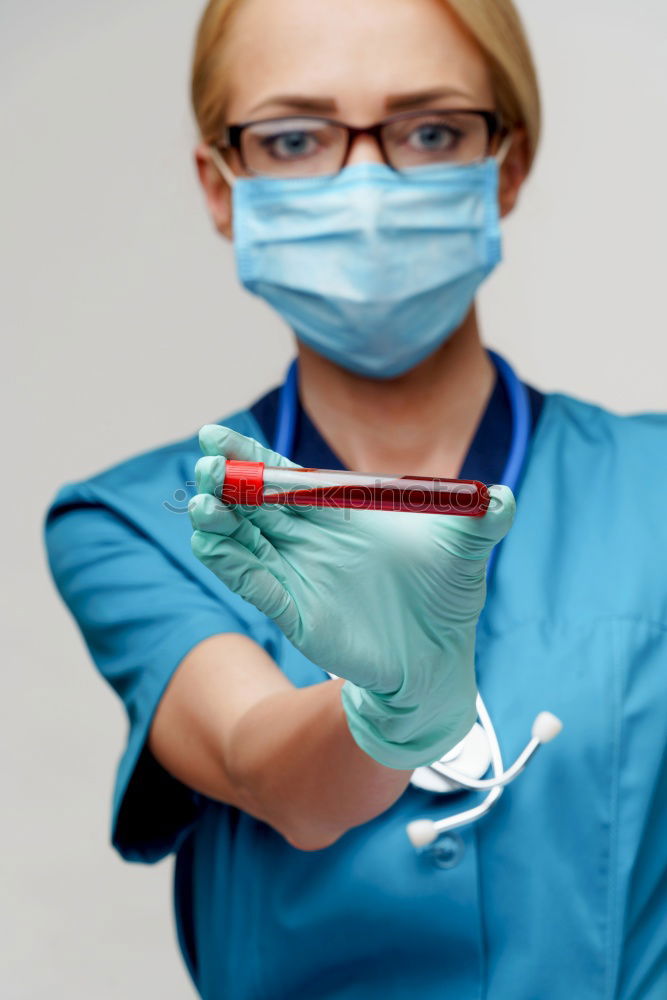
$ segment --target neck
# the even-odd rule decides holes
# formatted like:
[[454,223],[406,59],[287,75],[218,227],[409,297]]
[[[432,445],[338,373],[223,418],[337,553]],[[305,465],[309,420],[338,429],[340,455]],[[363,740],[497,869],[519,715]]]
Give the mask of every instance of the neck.
[[299,343],[299,393],[304,409],[346,467],[361,472],[411,473],[456,478],[493,390],[495,369],[480,340],[476,314],[474,308],[459,329],[434,354],[408,373],[389,380],[374,380],[348,372]]

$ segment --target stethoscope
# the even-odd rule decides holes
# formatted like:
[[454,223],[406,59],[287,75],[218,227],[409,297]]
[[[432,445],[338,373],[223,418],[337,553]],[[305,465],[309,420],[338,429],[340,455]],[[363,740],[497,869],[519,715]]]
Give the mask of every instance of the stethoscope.
[[[478,694],[476,703],[478,720],[465,738],[439,761],[416,769],[410,779],[413,785],[426,791],[446,794],[464,790],[489,792],[477,806],[436,821],[425,819],[412,821],[407,827],[408,837],[416,848],[426,847],[442,835],[462,826],[475,822],[487,814],[497,802],[505,789],[524,769],[540,747],[555,738],[562,729],[562,722],[550,712],[542,712],[533,721],[530,740],[511,766],[505,769],[497,736],[482,697]],[[500,481],[515,492],[526,462],[531,432],[531,412],[527,389],[507,361],[489,349],[489,355],[507,391],[511,407],[512,433],[510,452]],[[290,366],[280,393],[273,450],[289,458],[294,446],[299,408],[298,395],[298,369],[296,359]],[[495,547],[488,562],[487,581],[494,568],[499,546]],[[483,778],[491,766],[493,777]]]

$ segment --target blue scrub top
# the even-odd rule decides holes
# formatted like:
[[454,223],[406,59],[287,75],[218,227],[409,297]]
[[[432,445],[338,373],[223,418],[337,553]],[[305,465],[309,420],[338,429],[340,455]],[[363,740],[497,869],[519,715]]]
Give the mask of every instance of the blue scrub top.
[[[653,414],[622,418],[568,396],[530,392],[536,422],[512,531],[502,547],[477,634],[478,679],[508,761],[522,748],[536,712],[550,708],[566,723],[562,736],[546,748],[485,820],[443,839],[433,850],[415,853],[404,828],[415,817],[437,818],[473,805],[477,797],[469,793],[445,798],[410,787],[384,815],[349,832],[324,852],[299,852],[270,827],[241,811],[198,795],[164,772],[144,745],[154,712],[174,669],[193,646],[210,635],[231,631],[248,634],[263,646],[298,687],[325,681],[328,676],[294,649],[271,622],[231,592],[191,555],[188,509],[199,450],[196,436],[138,456],[59,491],[49,509],[45,528],[50,570],[97,666],[126,704],[130,730],[114,789],[112,841],[127,860],[153,862],[175,851],[175,899],[180,945],[198,991],[207,1000],[316,1000],[473,1000],[573,1000],[667,1000],[667,593],[664,574],[667,417]],[[498,382],[460,474],[496,481],[509,444],[509,411],[503,388]],[[302,411],[293,458],[301,464],[337,467],[339,461]],[[269,444],[276,400],[271,393],[252,408],[220,421]]]

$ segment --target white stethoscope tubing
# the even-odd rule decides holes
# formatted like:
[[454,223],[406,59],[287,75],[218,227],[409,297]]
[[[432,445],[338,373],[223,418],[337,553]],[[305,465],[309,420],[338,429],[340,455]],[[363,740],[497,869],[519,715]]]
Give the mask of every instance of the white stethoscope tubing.
[[[489,779],[476,779],[460,771],[441,761],[429,765],[429,769],[455,783],[462,788],[470,790],[485,790],[497,787],[504,787],[511,783],[525,768],[541,745],[551,741],[560,732],[562,725],[556,717],[548,712],[543,712],[538,715],[533,724],[531,739],[510,768],[498,774],[494,767],[494,777]],[[495,731],[480,695],[478,695],[477,702],[478,715],[488,738],[493,734],[493,739],[497,743]]]
[[424,819],[411,822],[406,829],[409,838],[414,847],[419,848],[427,846],[443,834],[456,828],[476,821],[490,811],[502,794],[506,785],[510,784],[524,769],[540,747],[557,736],[563,727],[558,718],[549,712],[541,712],[533,723],[531,739],[511,767],[504,771],[502,755],[496,733],[482,698],[478,695],[476,705],[477,713],[489,744],[493,778],[482,780],[473,779],[446,765],[438,763],[430,766],[437,774],[448,778],[468,790],[490,790],[485,799],[472,809],[435,821]]
[[[503,793],[504,789],[503,783],[493,786],[483,801],[474,807],[438,821],[424,819],[411,822],[406,829],[411,843],[416,847],[424,847],[431,843],[444,833],[476,821],[488,813]],[[478,694],[476,705],[479,718],[488,740],[494,777],[492,780],[500,778],[503,773],[504,765],[498,739],[482,698]],[[469,785],[466,779],[464,786],[468,789]]]

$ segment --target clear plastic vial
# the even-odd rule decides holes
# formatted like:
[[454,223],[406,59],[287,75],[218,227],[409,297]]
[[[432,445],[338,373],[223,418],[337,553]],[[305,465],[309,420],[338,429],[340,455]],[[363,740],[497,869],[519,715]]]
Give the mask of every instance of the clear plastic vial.
[[371,475],[345,471],[272,467],[259,463],[228,460],[221,498],[226,502],[247,505],[282,505],[298,507],[318,507],[422,513],[480,517],[489,509],[491,499],[487,486],[477,481],[393,475]]

